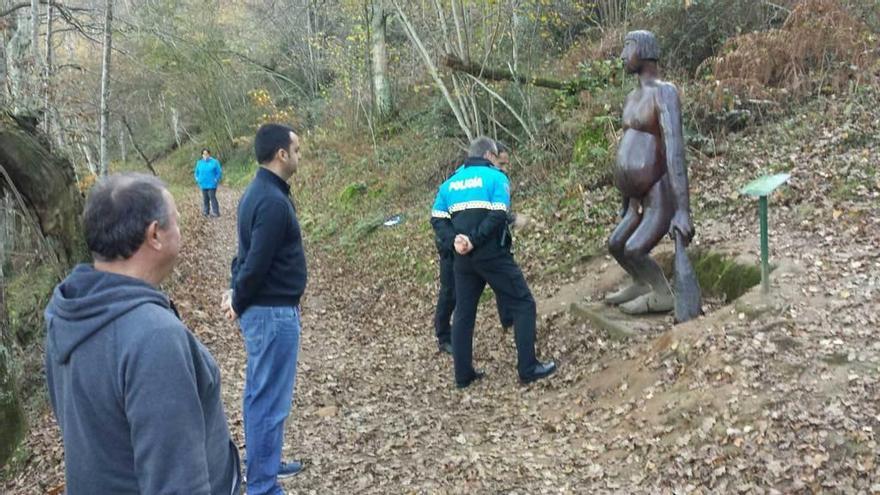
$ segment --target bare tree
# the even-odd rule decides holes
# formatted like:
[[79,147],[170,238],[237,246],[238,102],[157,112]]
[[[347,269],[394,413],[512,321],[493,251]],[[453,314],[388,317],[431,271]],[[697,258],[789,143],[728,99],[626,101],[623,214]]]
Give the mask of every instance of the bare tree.
[[457,122],[469,141],[475,137],[474,131],[467,120],[466,114],[462,111],[460,106],[453,99],[444,81],[440,76],[432,57],[425,46],[417,32],[397,0],[393,0],[394,5],[408,36],[419,54],[436,85],[443,95],[455,117]]
[[385,120],[391,115],[393,108],[390,86],[387,76],[387,50],[386,33],[388,14],[385,8],[385,0],[372,0],[370,16],[370,48],[372,75],[373,103],[374,109],[380,120]]
[[40,28],[40,15],[39,0],[31,0],[31,34],[32,38],[31,42],[32,56],[32,62],[35,68],[39,67],[40,63],[39,38]]
[[125,131],[123,126],[118,126],[118,145],[120,152],[120,158],[123,163],[127,162],[127,153],[126,138]]
[[53,45],[53,35],[54,7],[50,2],[47,6],[47,23],[45,43],[45,59],[43,68],[44,72],[43,82],[44,112],[44,132],[51,135],[53,128],[53,123],[55,112],[51,109],[52,99],[51,92],[54,60]]
[[153,166],[153,162],[159,157],[153,158],[148,157],[141,147],[140,147],[135,139],[135,135],[127,118],[123,115],[121,120],[123,124],[127,130],[131,141],[135,149],[144,161],[146,165],[150,171],[154,176],[158,176],[157,172]]
[[100,150],[99,162],[99,175],[107,175],[108,171],[109,158],[107,152],[107,143],[109,132],[109,109],[110,85],[111,50],[112,40],[112,32],[113,4],[112,0],[105,0],[105,8],[103,42],[103,51],[101,81],[100,124],[99,146]]
[[[406,33],[424,65],[468,139],[487,132],[495,136],[499,129],[518,141],[535,139],[536,135],[533,120],[528,113],[528,98],[512,103],[483,80],[507,80],[519,83],[534,83],[539,80],[519,74],[517,67],[516,39],[514,17],[506,13],[514,8],[514,4],[501,2],[481,8],[474,4],[460,0],[426,0],[434,9],[421,9],[422,19],[418,18],[419,13],[413,12],[413,19],[408,17],[399,0],[392,1]],[[506,68],[490,68],[489,63],[495,50],[502,45],[501,41],[509,29],[514,45],[513,64],[508,62]],[[503,125],[496,114],[496,107],[512,116],[523,132],[516,132]],[[540,82],[563,89],[567,83],[541,78]],[[440,63],[454,70],[441,76],[436,65],[439,58]]]
[[13,34],[6,45],[7,81],[9,92],[10,106],[14,114],[33,114],[37,104],[35,100],[35,93],[33,85],[33,62],[34,58],[32,49],[33,37],[31,33],[33,29],[31,13],[26,10],[11,11],[8,15],[14,16],[14,21],[9,22],[14,26]]

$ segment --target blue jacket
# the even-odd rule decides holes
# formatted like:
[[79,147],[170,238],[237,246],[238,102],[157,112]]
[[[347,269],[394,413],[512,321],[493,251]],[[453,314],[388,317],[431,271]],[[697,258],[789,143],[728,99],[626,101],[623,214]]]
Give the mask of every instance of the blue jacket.
[[504,235],[507,228],[507,215],[510,205],[509,181],[506,175],[485,159],[471,156],[451,177],[440,186],[432,210],[431,224],[435,231],[437,246],[441,252],[454,249],[454,239],[457,234],[466,234],[475,248],[469,256],[483,259],[510,253],[509,236]]
[[194,176],[195,179],[201,189],[216,189],[222,177],[222,170],[219,161],[212,157],[205,159],[203,158],[198,160],[195,167]]
[[123,494],[169,494],[230,495],[239,483],[239,457],[230,437],[221,396],[219,369],[208,350],[192,335],[176,315],[166,296],[142,280],[96,270],[91,265],[80,265],[56,288],[45,312],[47,329],[45,362],[50,401],[62,433],[65,454],[66,488],[69,495],[106,493]]

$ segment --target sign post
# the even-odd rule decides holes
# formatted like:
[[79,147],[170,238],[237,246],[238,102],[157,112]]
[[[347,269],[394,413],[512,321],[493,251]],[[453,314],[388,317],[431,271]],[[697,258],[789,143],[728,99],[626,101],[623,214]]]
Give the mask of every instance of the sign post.
[[782,174],[770,175],[761,177],[746,185],[740,192],[745,195],[759,197],[760,238],[761,258],[761,269],[762,291],[765,294],[769,293],[769,240],[768,217],[769,204],[768,197],[773,191],[788,181],[791,175],[787,173],[780,173]]

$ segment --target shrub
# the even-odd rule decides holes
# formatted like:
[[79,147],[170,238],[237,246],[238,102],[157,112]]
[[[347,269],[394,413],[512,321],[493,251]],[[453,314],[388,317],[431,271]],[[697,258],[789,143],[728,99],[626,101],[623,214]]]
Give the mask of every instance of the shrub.
[[871,32],[867,25],[853,16],[835,0],[806,0],[793,9],[781,28],[738,36],[725,43],[722,54],[707,61],[713,77],[720,82],[718,88],[729,87],[739,94],[752,95],[766,87],[783,89],[794,94],[803,94],[821,85],[836,91],[845,86],[851,80],[858,80],[876,57]]
[[[785,13],[785,9],[778,5],[750,0],[695,0],[688,2],[666,0],[652,2],[650,6],[644,10],[641,17],[633,25],[633,29],[648,29],[655,33],[661,46],[662,65],[693,73],[704,60],[717,54],[723,44],[728,38],[742,33],[763,30],[782,23]],[[785,1],[775,2],[784,5]]]

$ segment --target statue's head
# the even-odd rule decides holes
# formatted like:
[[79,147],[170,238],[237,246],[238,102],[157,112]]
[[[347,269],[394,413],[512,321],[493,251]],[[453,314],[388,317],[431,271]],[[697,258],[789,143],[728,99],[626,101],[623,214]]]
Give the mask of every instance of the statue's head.
[[660,48],[658,43],[654,34],[649,31],[643,30],[637,30],[628,33],[625,38],[623,51],[621,55],[625,68],[630,72],[638,72],[642,61],[658,61],[660,57]]

